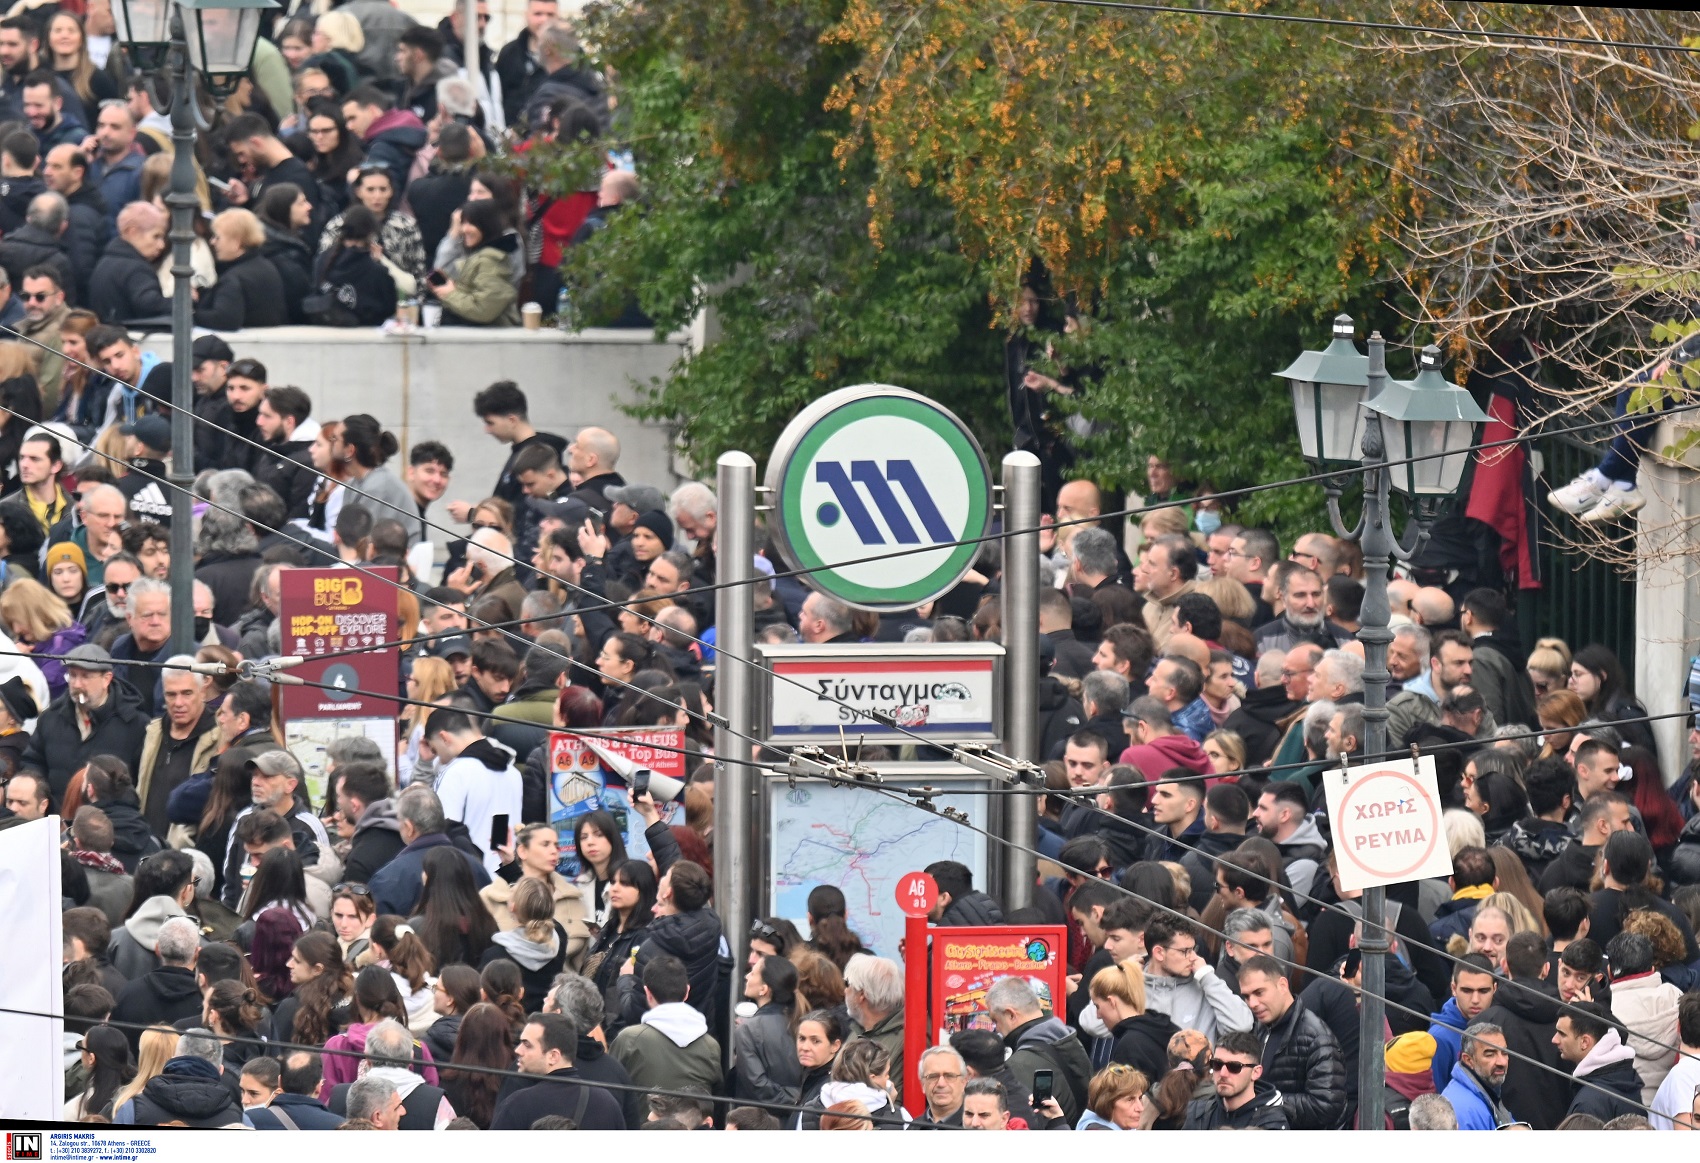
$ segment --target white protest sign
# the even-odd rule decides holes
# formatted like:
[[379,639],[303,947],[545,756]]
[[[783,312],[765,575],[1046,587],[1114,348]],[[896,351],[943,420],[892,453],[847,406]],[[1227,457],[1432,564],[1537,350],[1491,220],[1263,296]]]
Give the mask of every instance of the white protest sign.
[[1323,774],[1341,885],[1346,891],[1451,875],[1452,864],[1441,823],[1442,811],[1432,756],[1424,756],[1416,761],[1381,762],[1349,769],[1345,774],[1333,769]]

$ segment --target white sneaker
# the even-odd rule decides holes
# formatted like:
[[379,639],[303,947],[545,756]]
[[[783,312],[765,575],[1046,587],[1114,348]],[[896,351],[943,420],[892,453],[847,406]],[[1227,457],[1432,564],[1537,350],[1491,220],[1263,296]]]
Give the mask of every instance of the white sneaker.
[[1645,496],[1636,488],[1625,489],[1614,487],[1607,490],[1602,498],[1591,508],[1579,517],[1581,523],[1601,523],[1633,514],[1646,505]]
[[1610,485],[1595,469],[1590,469],[1561,488],[1549,492],[1547,498],[1550,504],[1578,517],[1588,512],[1600,503]]

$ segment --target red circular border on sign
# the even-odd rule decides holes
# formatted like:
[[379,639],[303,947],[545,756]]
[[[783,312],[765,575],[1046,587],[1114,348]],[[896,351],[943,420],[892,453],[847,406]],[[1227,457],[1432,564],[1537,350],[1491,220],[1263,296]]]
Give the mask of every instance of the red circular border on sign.
[[1379,878],[1395,878],[1407,875],[1423,865],[1432,853],[1441,832],[1439,810],[1420,783],[1404,772],[1392,769],[1381,769],[1360,776],[1353,782],[1340,802],[1340,813],[1343,821],[1355,795],[1376,777],[1392,778],[1408,785],[1418,800],[1427,806],[1433,821],[1427,846],[1416,860],[1404,869],[1383,870],[1372,867],[1356,856],[1347,845],[1337,845],[1347,858],[1369,875]]

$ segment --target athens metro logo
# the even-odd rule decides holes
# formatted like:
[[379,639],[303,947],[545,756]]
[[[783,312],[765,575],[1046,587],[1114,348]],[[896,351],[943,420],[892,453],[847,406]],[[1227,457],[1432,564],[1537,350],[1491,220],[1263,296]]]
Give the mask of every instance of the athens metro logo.
[[816,520],[829,528],[845,517],[864,546],[886,545],[887,541],[855,486],[863,485],[893,542],[904,545],[922,544],[922,540],[891,486],[901,487],[929,544],[940,544],[955,540],[912,460],[888,460],[883,473],[875,460],[855,460],[846,465],[837,461],[816,461],[815,478],[831,490],[835,500],[820,504]]

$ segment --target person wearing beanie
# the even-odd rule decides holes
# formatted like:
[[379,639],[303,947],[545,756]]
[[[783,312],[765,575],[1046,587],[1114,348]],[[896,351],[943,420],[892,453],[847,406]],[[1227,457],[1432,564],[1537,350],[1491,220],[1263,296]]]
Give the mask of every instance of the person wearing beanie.
[[1420,1095],[1436,1093],[1432,1065],[1438,1042],[1425,1031],[1413,1031],[1400,1035],[1387,1044],[1384,1053],[1386,1086],[1384,1096],[1384,1106],[1388,1129],[1409,1129],[1408,1114],[1411,1103]]

